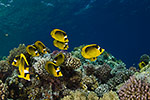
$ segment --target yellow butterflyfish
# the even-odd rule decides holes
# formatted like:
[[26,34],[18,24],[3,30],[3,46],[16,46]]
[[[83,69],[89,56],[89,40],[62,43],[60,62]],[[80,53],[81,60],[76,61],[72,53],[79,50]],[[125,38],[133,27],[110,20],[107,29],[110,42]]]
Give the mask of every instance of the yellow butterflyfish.
[[141,69],[147,65],[144,61],[142,61],[138,64],[140,69]]
[[61,51],[60,53],[56,55],[53,61],[57,66],[61,65],[64,61],[65,57],[63,53]]
[[36,47],[32,45],[28,45],[26,48],[26,50],[28,53],[29,54],[32,56],[39,56],[39,53]]
[[46,46],[40,41],[36,41],[34,44],[39,50],[41,53],[46,54],[47,53]]
[[[20,75],[18,75],[19,78],[24,78],[26,80],[30,81],[29,67],[26,67],[26,66],[29,66],[29,64],[24,54],[23,54],[22,53],[20,54],[20,62],[19,62],[19,73],[20,73]],[[26,76],[25,74],[27,74]],[[25,67],[26,67],[26,68]]]
[[59,42],[61,41],[54,40],[53,42],[54,46],[62,50],[67,50],[69,48],[68,43],[69,42]]
[[18,67],[19,66],[20,56],[21,55],[17,55],[14,59],[12,63],[12,65]]
[[81,54],[83,57],[92,61],[95,61],[99,55],[101,55],[104,51],[104,49],[103,49],[99,46],[96,44],[89,44],[91,45],[87,45],[82,48]]
[[55,30],[52,30],[50,34],[52,37],[53,38],[58,41],[63,42],[69,42],[69,40],[68,40],[66,32],[62,31],[64,30],[57,29],[53,29]]
[[49,74],[53,75],[55,77],[62,77],[63,76],[60,70],[59,66],[58,66],[54,63],[50,61],[47,61],[45,65],[45,68]]

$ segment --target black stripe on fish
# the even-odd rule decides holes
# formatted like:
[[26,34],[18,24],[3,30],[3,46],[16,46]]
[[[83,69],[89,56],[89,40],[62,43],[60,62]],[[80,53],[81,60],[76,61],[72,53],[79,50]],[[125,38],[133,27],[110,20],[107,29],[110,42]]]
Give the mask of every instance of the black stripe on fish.
[[58,76],[60,73],[60,71],[58,71],[57,74]]

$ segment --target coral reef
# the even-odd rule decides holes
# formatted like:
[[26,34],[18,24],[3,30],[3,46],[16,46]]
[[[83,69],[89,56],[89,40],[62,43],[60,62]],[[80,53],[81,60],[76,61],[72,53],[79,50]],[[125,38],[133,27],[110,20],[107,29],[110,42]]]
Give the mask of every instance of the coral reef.
[[3,84],[2,80],[0,80],[0,99],[2,100],[6,100],[7,97],[9,92],[8,91],[8,87],[4,82]]
[[[18,48],[11,49],[9,56],[4,60],[0,61],[0,86],[1,91],[0,96],[2,100],[8,99],[15,100],[120,100],[125,100],[130,99],[127,97],[132,97],[134,100],[134,95],[138,96],[138,92],[140,96],[139,98],[143,98],[150,99],[149,94],[150,96],[150,89],[149,91],[150,83],[150,64],[148,64],[143,68],[139,72],[135,67],[131,67],[127,69],[125,64],[120,60],[118,60],[113,56],[109,53],[105,51],[98,57],[96,61],[92,62],[82,57],[81,50],[84,45],[74,48],[72,52],[54,50],[52,53],[48,52],[47,54],[40,54],[39,56],[35,57],[28,55],[26,51],[26,47],[24,44],[20,44]],[[19,72],[17,68],[11,65],[12,62],[15,56],[20,54],[22,53],[26,56],[29,63],[29,67],[30,81],[18,77]],[[58,67],[61,72],[63,76],[61,77],[54,77],[53,73],[48,73],[45,67],[46,62],[49,61],[54,62],[55,57],[60,53],[63,53],[64,57],[64,62],[58,66],[56,66],[53,71],[58,71],[57,67]],[[143,55],[141,58],[142,61],[149,61],[148,55]],[[132,94],[133,89],[137,92]],[[118,92],[119,98],[117,95]],[[147,90],[145,91],[141,89]],[[124,81],[129,80],[126,82]]]
[[108,92],[109,90],[109,86],[106,84],[102,84],[97,88],[95,90],[95,94],[96,92],[98,96],[102,97],[104,93]]
[[1,60],[0,63],[0,79],[3,81],[6,79],[9,74],[11,74],[11,70],[10,72],[11,67],[9,65],[6,60]]
[[72,53],[66,53],[65,56],[65,60],[61,66],[61,67],[69,70],[73,70],[79,68],[81,66],[81,62],[80,59],[76,58],[78,57],[74,57],[70,54]]
[[111,76],[110,71],[111,73],[111,69],[112,70],[110,66],[106,64],[102,64],[104,65],[100,65],[100,67],[96,69],[94,75],[103,83],[107,82],[107,81]]
[[98,100],[119,100],[119,98],[116,92],[115,92],[111,90],[111,91],[108,92],[103,95],[103,97]]
[[62,100],[97,100],[100,98],[98,97],[97,96],[94,92],[90,92],[88,93],[81,90],[78,90],[74,91],[70,91],[70,94],[61,99]]
[[86,76],[82,77],[81,84],[82,82],[82,86],[86,86],[88,90],[95,90],[99,85],[99,84],[95,76],[93,75],[89,75],[91,76]]
[[129,77],[133,75],[134,73],[135,72],[128,70],[126,70],[117,74],[112,78],[109,79],[107,83],[109,87],[110,90],[114,90],[116,86],[124,82],[129,79]]
[[95,70],[96,70],[94,65],[92,64],[84,64],[83,67],[85,71],[85,74],[89,76],[90,75],[94,74]]
[[49,75],[50,74],[46,71],[45,66],[46,62],[50,60],[50,57],[49,56],[45,57],[44,57],[38,56],[40,57],[36,57],[32,58],[36,61],[32,63],[32,67],[34,68],[35,72],[36,73],[40,76],[45,79],[47,79],[47,78]]
[[22,52],[24,54],[28,52],[26,52],[26,48],[25,44],[21,44],[17,47],[19,48],[15,48],[9,52],[9,55],[6,60],[10,63],[8,64],[11,64],[15,56],[20,55]]
[[120,89],[118,92],[120,100],[128,100],[126,99],[135,100],[149,100],[150,98],[150,84],[149,84],[145,82],[143,81],[145,80],[137,80],[135,76],[131,76],[133,77],[129,77],[131,78],[126,82],[125,83]]

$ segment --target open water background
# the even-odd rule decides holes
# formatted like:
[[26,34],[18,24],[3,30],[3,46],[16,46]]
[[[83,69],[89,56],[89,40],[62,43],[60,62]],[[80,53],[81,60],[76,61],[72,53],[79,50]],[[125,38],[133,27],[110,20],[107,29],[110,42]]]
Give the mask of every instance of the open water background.
[[[84,44],[89,44],[94,43],[98,44],[108,52],[110,53],[118,59],[120,59],[125,62],[128,67],[134,64],[136,66],[139,61],[140,56],[143,54],[150,54],[150,44],[149,40],[150,36],[150,0],[0,0],[0,56],[7,56],[10,50],[17,46],[21,43],[25,43],[26,45],[31,44],[38,40],[42,41],[46,46],[53,50],[58,49],[53,46],[52,42],[53,40],[50,35],[50,31],[54,29],[54,28],[58,28],[64,30],[68,35],[69,41],[70,39],[69,46],[70,46],[69,51],[73,50],[74,47]],[[8,36],[4,35],[8,34]]]

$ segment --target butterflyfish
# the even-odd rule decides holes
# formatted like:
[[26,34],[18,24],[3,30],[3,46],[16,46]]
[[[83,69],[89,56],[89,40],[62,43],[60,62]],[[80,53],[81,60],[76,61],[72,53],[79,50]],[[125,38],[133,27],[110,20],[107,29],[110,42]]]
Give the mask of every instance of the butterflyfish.
[[52,37],[53,38],[58,41],[63,42],[69,42],[69,40],[68,40],[66,32],[62,31],[64,30],[57,29],[53,29],[55,30],[52,30],[50,34]]
[[20,76],[19,74],[18,77],[21,78],[22,78],[26,80],[30,81],[29,67],[29,64],[24,54],[21,53],[20,56],[19,69]]
[[144,61],[142,61],[138,64],[140,69],[141,69],[147,65]]
[[53,60],[53,64],[54,63],[58,66],[62,64],[63,63],[65,58],[64,54],[60,52],[61,53],[57,54]]
[[69,48],[68,43],[69,42],[59,42],[61,41],[54,40],[53,42],[54,46],[62,50],[67,50]]
[[39,56],[39,52],[36,47],[32,45],[28,45],[26,48],[26,50],[28,53],[29,54],[32,56]]
[[46,54],[47,53],[46,46],[40,41],[36,41],[34,44],[39,50],[41,53]]
[[47,61],[45,65],[45,68],[49,74],[53,75],[55,77],[59,77],[63,76],[60,70],[59,66],[58,66],[54,63],[50,61]]
[[12,65],[17,67],[18,65],[19,67],[20,55],[17,55],[14,59],[12,63]]
[[90,60],[91,61],[95,61],[99,55],[101,55],[104,51],[104,49],[103,49],[99,46],[96,44],[89,44],[91,45],[87,45],[82,48],[81,55],[85,58]]

